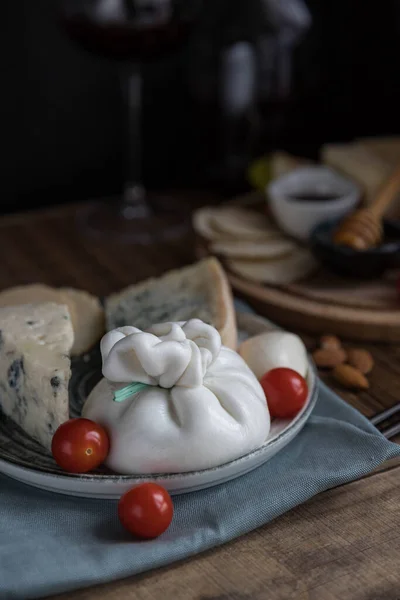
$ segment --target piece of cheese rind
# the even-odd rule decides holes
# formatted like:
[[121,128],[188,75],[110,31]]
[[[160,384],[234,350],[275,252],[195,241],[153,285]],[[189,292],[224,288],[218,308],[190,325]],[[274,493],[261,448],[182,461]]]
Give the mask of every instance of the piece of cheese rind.
[[71,352],[72,356],[78,356],[88,351],[98,342],[105,332],[105,316],[103,308],[98,298],[83,290],[79,290],[71,288],[62,288],[59,290],[62,301],[68,306],[70,312],[74,333],[74,343]]
[[0,407],[3,413],[9,417],[29,435],[49,450],[52,438],[57,428],[69,418],[68,386],[71,375],[69,353],[73,343],[73,330],[67,306],[51,303],[45,304],[13,306],[0,309]]
[[35,304],[51,302],[60,303],[59,293],[58,290],[47,285],[38,283],[39,284],[32,284],[16,286],[0,291],[0,307],[11,306],[17,306],[25,304]]

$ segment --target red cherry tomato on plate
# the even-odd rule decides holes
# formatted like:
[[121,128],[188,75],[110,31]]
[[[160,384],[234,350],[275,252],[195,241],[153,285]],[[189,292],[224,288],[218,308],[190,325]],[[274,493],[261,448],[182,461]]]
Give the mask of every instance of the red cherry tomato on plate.
[[290,418],[295,416],[305,404],[308,394],[308,388],[306,380],[300,374],[293,370],[288,368],[276,368],[269,371],[261,378],[260,382],[266,396],[267,402],[271,417],[282,418]]
[[109,439],[107,434],[103,427],[96,423],[88,419],[82,418],[75,418],[68,421],[59,426],[54,435],[52,441],[52,453],[55,460],[60,467],[66,471],[73,473],[86,473],[96,468],[103,463],[109,452]]
[[118,506],[118,515],[122,524],[128,531],[137,536],[142,538],[149,539],[155,538],[162,534],[169,526],[173,517],[173,504],[169,493],[162,487],[154,483],[143,483],[125,493],[120,499]]

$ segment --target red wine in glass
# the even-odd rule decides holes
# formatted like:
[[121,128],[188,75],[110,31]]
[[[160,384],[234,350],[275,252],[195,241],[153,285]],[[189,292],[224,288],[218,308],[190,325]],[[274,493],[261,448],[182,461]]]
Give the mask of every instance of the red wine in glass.
[[181,49],[188,37],[192,26],[200,10],[201,0],[62,0],[61,5],[61,24],[69,36],[83,48],[100,56],[118,61],[122,88],[127,110],[127,177],[122,197],[117,201],[102,202],[84,209],[79,217],[86,231],[101,237],[112,237],[120,241],[149,244],[167,238],[178,237],[187,225],[183,215],[172,208],[174,203],[171,198],[149,197],[142,185],[141,172],[141,141],[140,137],[141,111],[141,64]]
[[[130,15],[128,11],[100,21],[93,12],[62,15],[62,23],[68,35],[88,51],[112,59],[141,63],[153,60],[170,52],[178,50],[185,41],[190,30],[191,19],[179,18],[179,14],[175,16],[165,9],[157,15],[157,4],[148,3],[142,9],[147,19],[135,17],[135,13]],[[172,8],[172,2],[161,2],[160,5]],[[93,2],[90,4],[108,4],[104,2]],[[134,8],[135,2],[129,2]]]

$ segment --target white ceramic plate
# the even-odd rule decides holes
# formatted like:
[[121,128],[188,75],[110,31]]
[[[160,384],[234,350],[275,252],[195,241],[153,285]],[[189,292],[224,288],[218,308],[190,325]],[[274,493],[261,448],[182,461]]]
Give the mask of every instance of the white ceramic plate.
[[[214,468],[180,474],[129,476],[121,476],[102,470],[83,475],[68,474],[59,469],[49,454],[11,421],[4,417],[0,417],[0,472],[29,485],[49,491],[70,495],[94,498],[117,499],[133,485],[147,481],[154,481],[165,487],[172,494],[188,493],[223,483],[242,475],[258,467],[270,459],[287,445],[300,431],[311,414],[318,396],[318,382],[313,365],[310,363],[308,375],[309,396],[303,409],[291,420],[273,420],[268,438],[262,447],[238,459]],[[70,393],[71,409],[71,416],[77,416],[88,393],[101,377],[100,367],[101,363],[98,351],[73,362]],[[241,340],[276,327],[262,318],[246,314],[238,314],[239,336]]]

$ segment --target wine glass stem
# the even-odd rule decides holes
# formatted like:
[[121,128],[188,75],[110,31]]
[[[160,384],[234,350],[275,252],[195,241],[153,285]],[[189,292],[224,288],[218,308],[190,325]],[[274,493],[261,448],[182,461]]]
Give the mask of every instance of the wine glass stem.
[[122,66],[120,75],[123,95],[127,114],[127,127],[126,131],[127,139],[127,172],[121,207],[121,212],[126,219],[143,218],[149,216],[150,210],[146,200],[145,191],[142,182],[142,138],[141,134],[142,100],[142,78],[140,69],[137,65]]

